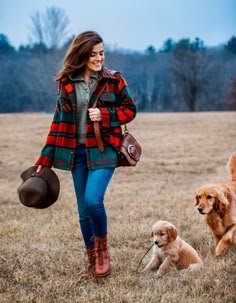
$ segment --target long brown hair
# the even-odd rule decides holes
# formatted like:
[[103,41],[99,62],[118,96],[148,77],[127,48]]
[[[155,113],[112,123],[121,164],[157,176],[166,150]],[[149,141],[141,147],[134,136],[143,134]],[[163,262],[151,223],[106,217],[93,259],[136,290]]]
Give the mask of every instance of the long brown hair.
[[55,78],[55,81],[58,81],[65,76],[77,73],[83,70],[88,60],[93,47],[97,44],[102,43],[103,43],[103,39],[101,37],[97,32],[91,31],[86,31],[81,33],[76,37],[74,39],[71,43],[64,58],[63,64],[63,68],[58,72]]

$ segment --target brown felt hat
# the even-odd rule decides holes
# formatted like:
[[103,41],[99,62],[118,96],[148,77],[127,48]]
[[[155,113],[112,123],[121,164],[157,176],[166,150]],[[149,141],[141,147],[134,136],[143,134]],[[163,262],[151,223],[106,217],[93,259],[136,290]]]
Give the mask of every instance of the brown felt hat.
[[37,166],[32,166],[26,170],[20,175],[23,181],[17,190],[19,197],[21,203],[26,206],[41,209],[46,208],[52,205],[57,199],[59,195],[60,189],[60,184],[59,180],[57,176],[53,170],[47,167],[43,167],[39,173],[36,173]]

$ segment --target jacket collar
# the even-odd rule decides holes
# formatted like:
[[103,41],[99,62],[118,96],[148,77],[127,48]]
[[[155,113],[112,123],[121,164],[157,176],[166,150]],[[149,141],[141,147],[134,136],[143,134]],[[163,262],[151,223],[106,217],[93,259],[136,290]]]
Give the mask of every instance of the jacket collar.
[[[85,81],[82,75],[80,74],[74,76],[72,75],[68,75],[68,78],[73,81]],[[99,77],[99,73],[97,72],[93,74],[92,73],[91,78],[97,79],[97,81]]]
[[[103,79],[112,79],[116,81],[118,81],[118,80],[115,74],[120,72],[118,72],[114,70],[110,70],[107,68],[103,66],[102,67],[101,71],[96,74],[97,78],[99,82]],[[80,81],[82,80],[81,76],[73,76],[69,75],[61,79],[62,82],[66,81],[66,79],[69,79],[71,81]]]
[[111,70],[110,70],[107,68],[103,66],[99,76],[99,80],[98,78],[99,81],[103,79],[104,78],[113,79],[117,80],[117,76],[116,78],[115,73],[117,73],[117,71]]

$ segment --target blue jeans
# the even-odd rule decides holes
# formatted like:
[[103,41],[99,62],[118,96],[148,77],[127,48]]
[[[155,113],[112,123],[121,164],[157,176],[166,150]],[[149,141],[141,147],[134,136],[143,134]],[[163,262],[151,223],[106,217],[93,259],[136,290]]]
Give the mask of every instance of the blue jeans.
[[75,151],[74,166],[72,174],[78,207],[79,219],[81,230],[85,244],[86,249],[94,246],[93,236],[107,236],[107,217],[105,208],[104,203],[104,196],[108,185],[114,172],[115,168],[103,168],[95,170],[88,170],[87,166],[86,151],[84,146],[78,146]]

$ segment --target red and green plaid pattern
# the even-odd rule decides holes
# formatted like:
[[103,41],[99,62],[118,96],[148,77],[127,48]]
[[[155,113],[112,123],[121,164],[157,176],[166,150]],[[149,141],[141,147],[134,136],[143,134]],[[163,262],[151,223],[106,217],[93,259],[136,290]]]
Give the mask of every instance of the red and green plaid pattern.
[[[89,169],[95,169],[107,167],[115,167],[117,162],[117,154],[115,150],[111,145],[119,147],[122,132],[121,125],[128,123],[134,119],[136,114],[136,107],[125,79],[118,73],[114,73],[104,67],[100,73],[98,82],[93,91],[89,104],[90,107],[95,100],[97,91],[105,79],[108,79],[108,83],[100,97],[97,104],[102,114],[102,120],[100,123],[100,128],[101,134],[104,139],[104,143],[105,149],[103,153],[99,151],[93,128],[93,124],[87,114],[86,131],[86,145],[88,164]],[[76,145],[76,99],[74,83],[68,77],[64,77],[59,84],[57,105],[47,138],[46,143],[42,150],[39,158],[35,164],[67,170],[72,170],[74,163],[73,158]]]

